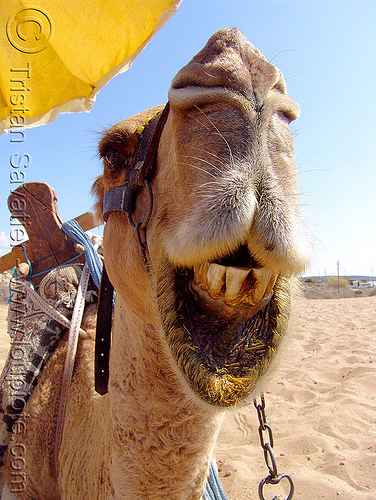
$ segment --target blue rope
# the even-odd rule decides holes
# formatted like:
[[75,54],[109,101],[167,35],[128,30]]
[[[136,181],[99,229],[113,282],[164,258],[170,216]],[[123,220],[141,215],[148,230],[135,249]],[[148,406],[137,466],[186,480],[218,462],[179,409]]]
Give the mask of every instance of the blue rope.
[[22,249],[24,253],[25,257],[27,261],[27,263],[29,266],[29,271],[28,276],[31,275],[32,271],[32,266],[27,254],[26,249],[26,248],[25,244],[22,244]]
[[228,500],[227,496],[223,489],[218,476],[218,471],[214,460],[212,460],[209,474],[206,485],[206,488],[204,494],[204,500]]
[[83,230],[76,220],[73,219],[63,223],[61,228],[67,235],[71,237],[76,241],[84,246],[85,250],[85,255],[89,270],[92,278],[96,286],[100,288],[101,277],[103,265],[99,257],[97,252],[94,248],[93,243]]
[[78,259],[82,254],[77,254],[77,256],[73,257],[74,258],[68,260],[63,263],[56,266],[40,272],[32,274],[27,276],[27,278],[32,278],[36,276],[38,276],[42,274],[46,274],[51,271],[58,268],[63,266]]

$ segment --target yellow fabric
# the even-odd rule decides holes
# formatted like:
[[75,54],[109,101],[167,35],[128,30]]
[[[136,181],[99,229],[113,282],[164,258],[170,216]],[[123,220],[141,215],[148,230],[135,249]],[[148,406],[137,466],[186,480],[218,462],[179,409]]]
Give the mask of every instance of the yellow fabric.
[[22,126],[36,126],[54,120],[59,112],[82,111],[90,110],[95,99],[95,94],[116,74],[126,70],[151,38],[176,11],[182,0],[41,0],[29,3],[25,0],[8,0],[0,2],[0,133],[7,129],[13,130]]

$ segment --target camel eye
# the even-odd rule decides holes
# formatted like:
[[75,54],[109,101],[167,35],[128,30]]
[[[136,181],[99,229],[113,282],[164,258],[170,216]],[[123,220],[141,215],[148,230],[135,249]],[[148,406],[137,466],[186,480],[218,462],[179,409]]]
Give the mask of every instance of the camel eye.
[[108,166],[112,169],[113,169],[117,168],[123,164],[124,164],[124,159],[120,153],[115,150],[109,150],[105,155],[104,157],[107,162]]

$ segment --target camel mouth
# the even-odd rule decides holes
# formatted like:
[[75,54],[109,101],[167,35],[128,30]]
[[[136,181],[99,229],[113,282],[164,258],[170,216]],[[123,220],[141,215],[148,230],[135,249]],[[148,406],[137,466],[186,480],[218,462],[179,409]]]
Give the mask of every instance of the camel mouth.
[[216,261],[204,263],[194,267],[194,277],[189,283],[190,290],[201,309],[210,315],[215,314],[238,324],[253,316],[267,305],[273,295],[273,288],[277,279],[277,275],[267,268],[259,266],[249,254],[247,246],[243,245],[235,252]]
[[174,313],[169,315],[170,323],[165,325],[166,336],[176,364],[197,396],[212,405],[231,406],[253,392],[261,376],[266,370],[283,335],[279,335],[278,319],[280,311],[280,290],[283,280],[267,268],[259,266],[249,253],[246,246],[242,246],[235,252],[211,262],[205,262],[193,268],[179,268],[174,270],[173,302]]
[[[200,363],[204,363],[208,370],[216,374],[225,374],[238,375],[250,369],[250,356],[246,353],[253,350],[253,344],[260,333],[267,334],[268,326],[264,320],[274,293],[273,288],[278,277],[266,268],[244,266],[247,253],[244,248],[240,248],[237,252],[214,262],[206,262],[191,269],[183,269],[176,272],[175,284],[176,288],[176,308],[189,338],[196,350]],[[249,255],[248,263],[254,263]]]

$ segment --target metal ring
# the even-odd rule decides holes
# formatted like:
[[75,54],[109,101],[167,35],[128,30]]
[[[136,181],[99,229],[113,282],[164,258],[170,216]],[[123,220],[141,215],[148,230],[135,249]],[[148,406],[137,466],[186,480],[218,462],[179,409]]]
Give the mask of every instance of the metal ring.
[[148,210],[144,219],[142,222],[135,223],[133,219],[133,217],[131,213],[127,213],[128,219],[129,222],[132,227],[132,228],[137,230],[138,228],[144,230],[150,220],[153,208],[153,194],[152,189],[148,180],[146,178],[144,181],[144,186],[146,187],[148,194]]
[[144,186],[146,187],[148,194],[148,211],[141,225],[141,229],[145,229],[151,217],[153,208],[153,192],[150,184],[148,180],[144,178]]
[[265,478],[260,482],[258,491],[260,500],[266,500],[263,493],[263,488],[265,484],[273,484],[271,485],[278,484],[283,478],[287,478],[290,484],[290,490],[288,496],[286,500],[290,500],[293,498],[294,490],[294,483],[290,475],[286,474],[282,474],[275,478],[270,477],[272,476],[268,476]]
[[[140,247],[144,250],[146,249],[146,240],[145,231],[142,227],[142,222],[141,224],[140,222],[136,224],[135,229],[137,237]],[[144,239],[145,241],[143,241],[141,235],[141,230],[145,238]]]
[[132,215],[131,213],[127,213],[128,220],[130,224],[133,229],[136,229],[136,224],[133,220]]

